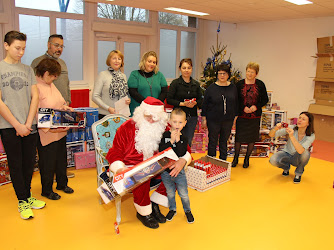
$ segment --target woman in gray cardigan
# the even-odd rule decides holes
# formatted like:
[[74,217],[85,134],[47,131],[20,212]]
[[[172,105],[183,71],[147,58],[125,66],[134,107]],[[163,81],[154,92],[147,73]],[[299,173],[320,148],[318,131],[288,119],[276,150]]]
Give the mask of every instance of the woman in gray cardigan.
[[[124,97],[129,97],[128,87],[127,82],[126,75],[121,72],[120,68],[124,66],[124,55],[118,50],[114,50],[109,53],[105,63],[109,66],[107,70],[100,72],[94,86],[94,90],[93,92],[92,99],[99,107],[99,119],[103,118],[105,115],[112,114],[116,114],[115,107],[115,102]],[[127,98],[125,102],[128,106],[130,103],[130,98]]]

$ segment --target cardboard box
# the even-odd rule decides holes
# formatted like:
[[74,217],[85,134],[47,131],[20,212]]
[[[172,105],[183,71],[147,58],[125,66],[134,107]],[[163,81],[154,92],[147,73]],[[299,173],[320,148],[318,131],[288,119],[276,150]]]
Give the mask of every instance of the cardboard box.
[[327,106],[315,104],[311,104],[309,107],[308,111],[314,115],[314,126],[316,139],[330,142],[334,142],[334,107],[332,106]]
[[85,127],[86,123],[86,113],[84,112],[75,112],[59,110],[47,108],[39,108],[38,115],[38,128],[49,128],[68,127],[72,127],[81,128]]
[[317,45],[318,53],[323,54],[333,53],[334,55],[334,46],[333,48],[334,40],[334,36],[330,36],[332,37],[327,37],[317,38]]
[[322,100],[316,99],[316,104],[318,105],[333,106],[334,106],[334,100]]
[[334,100],[334,82],[324,81],[315,81],[314,95],[314,99],[319,100],[317,99],[326,100]]
[[208,173],[202,170],[198,169],[194,167],[194,161],[186,168],[186,174],[188,186],[193,189],[203,192],[222,184],[230,180],[231,176],[231,163],[223,160],[208,156],[201,157],[199,160],[203,162],[214,164],[216,168],[221,168],[222,171],[218,171],[215,173],[208,174]]
[[328,81],[326,80],[332,81],[330,80],[334,81],[334,58],[332,57],[318,57],[317,61],[316,78],[317,81]]

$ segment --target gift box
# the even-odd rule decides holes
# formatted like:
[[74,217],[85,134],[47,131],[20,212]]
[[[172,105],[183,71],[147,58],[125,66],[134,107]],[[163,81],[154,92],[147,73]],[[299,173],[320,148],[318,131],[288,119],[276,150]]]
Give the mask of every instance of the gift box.
[[0,186],[11,182],[11,180],[8,165],[7,159],[6,155],[1,155],[0,158]]
[[79,107],[81,108],[76,108],[73,110],[86,113],[86,127],[91,127],[93,123],[99,120],[98,117],[98,110],[97,108],[85,107]]
[[75,163],[74,154],[78,152],[84,152],[85,150],[85,143],[83,142],[77,142],[73,143],[67,143],[66,148],[67,146],[67,167],[71,167],[75,166]]
[[[229,162],[212,157],[208,156],[204,156],[198,160],[191,163],[186,169],[186,175],[188,186],[193,189],[203,192],[222,184],[230,180],[231,176],[231,165]],[[199,165],[196,164],[198,161]]]
[[86,123],[86,113],[84,112],[79,112],[75,111],[75,112],[61,110],[46,108],[39,108],[38,115],[38,128],[48,128],[69,127],[85,127]]
[[80,152],[74,153],[75,168],[78,169],[90,168],[94,168],[96,167],[95,152],[93,151],[90,151],[86,152]]
[[[105,203],[107,203],[114,199],[117,196],[122,196],[131,191],[138,186],[143,183],[147,181],[160,173],[173,164],[178,158],[174,151],[170,148],[165,150],[142,162],[132,167],[129,167],[125,170],[112,176],[112,182],[110,182],[104,178],[100,177],[104,182],[101,186],[97,189]],[[108,187],[108,192],[105,191],[106,187]]]

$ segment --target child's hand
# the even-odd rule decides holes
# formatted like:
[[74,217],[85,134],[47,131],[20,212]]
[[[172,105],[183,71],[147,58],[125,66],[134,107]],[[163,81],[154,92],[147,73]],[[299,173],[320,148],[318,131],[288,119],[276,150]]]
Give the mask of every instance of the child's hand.
[[186,160],[182,158],[180,159],[173,164],[169,169],[172,169],[171,173],[170,171],[170,176],[174,177],[178,177],[177,176],[181,170],[182,170],[186,163]]
[[32,129],[27,127],[26,125],[20,124],[19,125],[15,127],[17,137],[18,136],[22,136],[20,137],[28,136],[30,133]]
[[174,144],[174,143],[177,139],[177,131],[172,129],[171,132],[171,138],[170,143],[173,144]]

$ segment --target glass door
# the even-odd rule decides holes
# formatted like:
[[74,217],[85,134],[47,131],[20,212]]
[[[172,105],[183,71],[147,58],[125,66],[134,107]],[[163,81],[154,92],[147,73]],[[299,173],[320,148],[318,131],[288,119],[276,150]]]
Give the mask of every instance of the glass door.
[[122,35],[109,33],[99,33],[96,35],[97,39],[97,73],[107,69],[106,59],[110,51],[117,49],[121,51],[124,55],[124,66],[123,71],[126,75],[128,79],[131,72],[139,69],[139,63],[142,55],[146,50],[146,36],[126,35],[127,34]]

